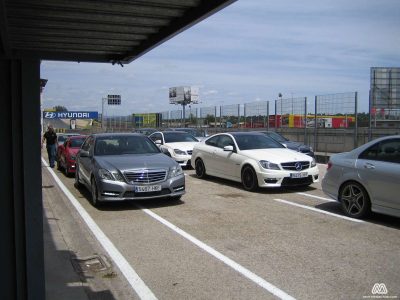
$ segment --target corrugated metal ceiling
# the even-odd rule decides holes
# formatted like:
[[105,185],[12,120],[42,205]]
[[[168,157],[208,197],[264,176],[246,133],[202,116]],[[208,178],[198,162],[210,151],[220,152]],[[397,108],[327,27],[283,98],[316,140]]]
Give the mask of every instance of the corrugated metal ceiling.
[[0,57],[15,57],[20,58],[27,57],[54,60],[93,61],[100,62],[125,63],[133,60],[182,31],[226,6],[237,0],[230,0],[101,0],[0,0],[0,32],[1,38]]

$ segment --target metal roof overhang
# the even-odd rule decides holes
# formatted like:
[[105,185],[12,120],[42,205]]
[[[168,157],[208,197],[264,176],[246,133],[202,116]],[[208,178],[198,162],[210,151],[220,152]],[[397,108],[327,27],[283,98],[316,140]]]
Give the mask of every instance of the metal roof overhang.
[[53,60],[93,62],[129,63],[174,36],[237,0],[39,0],[0,0],[0,58],[35,58],[43,60]]

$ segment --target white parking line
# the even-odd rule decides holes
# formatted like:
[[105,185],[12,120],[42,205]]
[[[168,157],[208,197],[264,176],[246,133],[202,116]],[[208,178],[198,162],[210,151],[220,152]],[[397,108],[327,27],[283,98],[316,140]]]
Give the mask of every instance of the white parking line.
[[[56,182],[75,208],[89,228],[108,254],[118,267],[129,283],[141,299],[146,299],[152,300],[157,298],[142,280],[128,262],[114,245],[107,237],[98,226],[95,222],[72,194],[61,181],[52,169],[48,167],[48,170]],[[47,168],[48,166],[46,161],[42,157],[42,162]]]
[[357,219],[355,219],[348,217],[336,214],[319,209],[312,207],[291,202],[286,200],[280,199],[273,199],[278,202],[283,203],[294,206],[313,211],[324,214],[339,218],[354,222],[360,223],[364,223],[364,221]]
[[280,289],[257,275],[214,249],[171,223],[150,210],[137,205],[140,209],[175,232],[191,242],[200,248],[235,270],[258,285],[274,295],[281,299],[295,299]]
[[322,200],[332,202],[338,202],[332,199],[318,196],[317,196],[310,194],[298,192],[295,194],[297,194],[313,198]]

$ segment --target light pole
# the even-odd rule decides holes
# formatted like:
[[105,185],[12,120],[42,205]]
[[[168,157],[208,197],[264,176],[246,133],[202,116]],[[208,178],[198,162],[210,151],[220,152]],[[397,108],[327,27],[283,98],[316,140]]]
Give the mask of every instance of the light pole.
[[282,120],[283,116],[282,110],[283,110],[282,98],[282,94],[280,93],[279,92],[278,96],[280,100],[280,107],[281,105],[280,114],[280,128],[282,128],[282,124],[283,124]]

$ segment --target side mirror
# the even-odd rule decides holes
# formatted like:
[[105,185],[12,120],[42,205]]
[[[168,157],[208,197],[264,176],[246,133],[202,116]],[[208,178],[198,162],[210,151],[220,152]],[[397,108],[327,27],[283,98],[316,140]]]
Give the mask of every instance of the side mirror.
[[233,152],[234,150],[233,146],[229,145],[228,146],[224,146],[223,150],[224,148],[224,152],[225,151]]
[[156,140],[155,143],[157,145],[162,145],[162,141],[160,140]]
[[286,148],[288,148],[287,145],[288,144],[282,143],[282,145]]
[[84,150],[80,150],[79,153],[80,157],[89,157],[89,152]]

